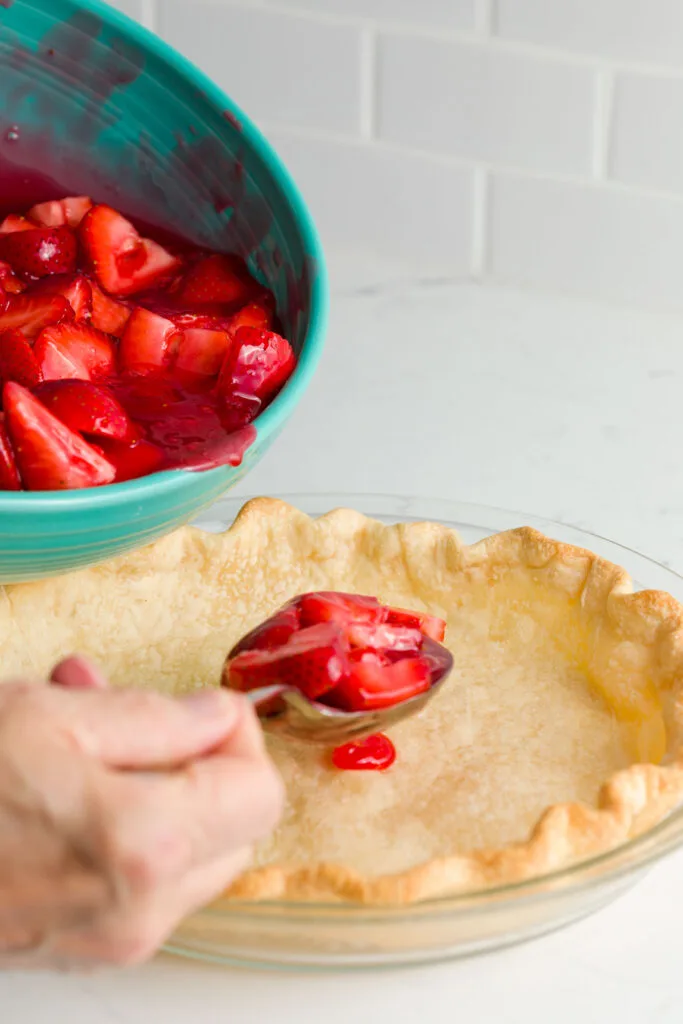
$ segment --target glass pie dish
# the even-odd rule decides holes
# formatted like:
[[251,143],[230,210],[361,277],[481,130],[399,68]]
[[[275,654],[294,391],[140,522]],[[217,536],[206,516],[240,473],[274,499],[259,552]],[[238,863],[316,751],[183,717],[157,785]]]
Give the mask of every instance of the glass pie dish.
[[[654,862],[683,843],[683,809],[678,808],[656,827],[613,850],[560,871],[513,884],[397,907],[370,907],[351,904],[219,901],[184,921],[168,944],[166,951],[213,962],[262,967],[339,968],[386,966],[434,961],[478,953],[539,936],[593,913],[633,885]],[[661,589],[683,601],[683,577],[641,554],[580,529],[526,515],[487,507],[439,500],[380,495],[322,494],[282,496],[289,504],[314,517],[340,507],[351,508],[384,523],[431,521],[456,529],[466,544],[521,525],[528,525],[557,540],[587,549],[628,570],[636,589]],[[230,526],[246,499],[234,497],[218,503],[195,524],[202,529],[218,533]]]

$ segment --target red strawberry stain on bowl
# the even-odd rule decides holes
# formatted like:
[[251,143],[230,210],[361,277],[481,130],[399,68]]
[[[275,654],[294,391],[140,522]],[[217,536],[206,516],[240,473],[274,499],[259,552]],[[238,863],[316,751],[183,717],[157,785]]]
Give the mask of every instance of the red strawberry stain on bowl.
[[[336,592],[316,592],[297,596],[244,637],[231,650],[224,665],[222,681],[225,686],[243,692],[279,684],[298,689],[311,701],[344,711],[361,712],[391,707],[420,695],[442,681],[452,668],[454,658],[440,642],[445,637],[446,623],[435,616],[382,605],[376,597]],[[387,770],[397,755],[390,738],[378,735],[337,748],[332,755],[333,765],[344,770]],[[277,715],[282,709],[277,699],[268,709],[268,714]]]

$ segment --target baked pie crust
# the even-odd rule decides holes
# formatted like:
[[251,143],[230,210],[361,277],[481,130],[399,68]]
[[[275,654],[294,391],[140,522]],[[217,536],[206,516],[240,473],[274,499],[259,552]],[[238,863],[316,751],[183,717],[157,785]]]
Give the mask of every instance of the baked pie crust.
[[511,883],[553,871],[619,845],[659,822],[683,798],[683,607],[667,593],[634,591],[626,572],[587,551],[556,542],[529,528],[505,532],[468,547],[447,527],[426,523],[385,526],[350,510],[337,510],[315,521],[278,500],[259,499],[246,505],[229,531],[217,537],[188,527],[142,550],[69,576],[0,589],[0,654],[3,677],[29,672],[44,676],[57,659],[76,650],[97,659],[118,687],[133,684],[174,694],[218,683],[227,650],[293,595],[312,590],[340,590],[376,595],[383,603],[427,611],[448,620],[446,643],[456,659],[453,674],[424,712],[390,731],[399,755],[390,772],[338,772],[325,751],[273,737],[268,742],[287,785],[288,807],[279,831],[256,851],[252,867],[230,888],[229,898],[342,901],[370,904],[405,903]]

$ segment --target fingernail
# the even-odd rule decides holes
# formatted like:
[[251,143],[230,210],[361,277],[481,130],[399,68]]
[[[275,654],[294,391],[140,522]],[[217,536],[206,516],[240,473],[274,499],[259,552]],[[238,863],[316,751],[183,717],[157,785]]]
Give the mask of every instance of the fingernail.
[[202,717],[206,717],[210,718],[225,714],[226,703],[224,694],[219,690],[214,690],[209,689],[196,692],[182,698],[182,702],[192,713]]

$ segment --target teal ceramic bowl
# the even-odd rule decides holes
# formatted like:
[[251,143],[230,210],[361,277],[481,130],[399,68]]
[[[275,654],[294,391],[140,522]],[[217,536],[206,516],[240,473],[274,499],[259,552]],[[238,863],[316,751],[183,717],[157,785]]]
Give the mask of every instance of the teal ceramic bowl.
[[57,574],[103,560],[147,543],[187,522],[237,483],[266,451],[293,412],[311,378],[320,355],[326,329],[328,293],[324,261],[315,228],[298,191],[273,150],[247,117],[200,71],[151,34],[97,0],[0,0],[0,180],[14,204],[85,192],[149,223],[169,228],[201,244],[243,254],[255,275],[274,292],[284,329],[299,354],[298,368],[285,389],[255,422],[256,436],[240,466],[201,472],[165,472],[127,483],[80,491],[40,493],[0,493],[0,582],[22,581]]

